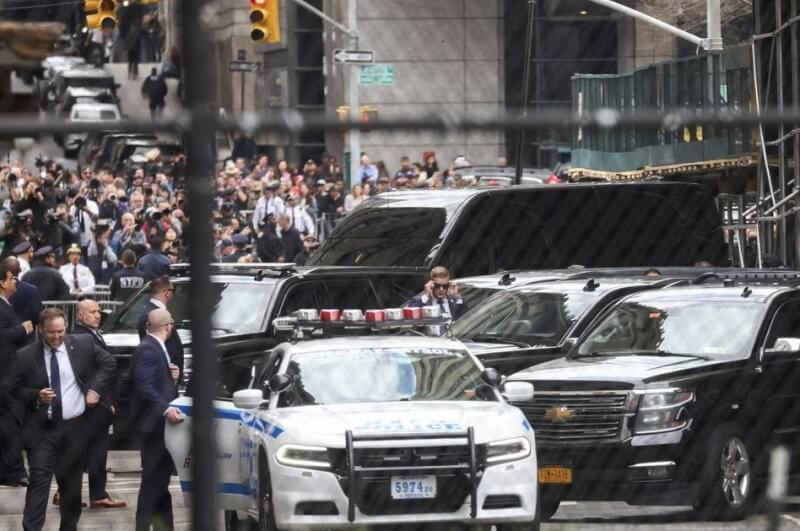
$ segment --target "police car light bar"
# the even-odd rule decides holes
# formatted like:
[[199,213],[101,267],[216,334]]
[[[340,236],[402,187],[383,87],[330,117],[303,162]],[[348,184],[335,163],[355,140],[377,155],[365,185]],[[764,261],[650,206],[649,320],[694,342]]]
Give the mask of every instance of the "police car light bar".
[[441,316],[441,310],[437,307],[407,307],[403,308],[373,309],[364,311],[358,309],[324,309],[320,310],[312,309],[301,309],[296,311],[294,316],[280,317],[273,320],[273,325],[277,331],[290,331],[300,329],[365,329],[384,330],[422,326],[433,326],[446,324],[451,320]]

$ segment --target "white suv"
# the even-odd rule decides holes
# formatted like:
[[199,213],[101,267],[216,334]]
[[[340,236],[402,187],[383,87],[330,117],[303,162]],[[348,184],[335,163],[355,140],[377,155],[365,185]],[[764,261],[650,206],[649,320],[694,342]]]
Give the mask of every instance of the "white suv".
[[[491,369],[485,370],[460,342],[439,338],[383,335],[302,341],[281,344],[241,371],[250,381],[246,389],[232,393],[232,401],[215,401],[215,434],[220,481],[220,507],[225,510],[227,529],[243,529],[258,521],[259,529],[324,528],[363,525],[450,522],[479,526],[495,524],[499,530],[537,529],[537,465],[533,430],[520,411],[505,402],[531,399],[534,390],[530,384],[506,384],[501,396],[499,375]],[[183,396],[172,403],[186,414],[186,421],[166,428],[166,444],[178,469],[184,496],[191,494],[191,398]]]

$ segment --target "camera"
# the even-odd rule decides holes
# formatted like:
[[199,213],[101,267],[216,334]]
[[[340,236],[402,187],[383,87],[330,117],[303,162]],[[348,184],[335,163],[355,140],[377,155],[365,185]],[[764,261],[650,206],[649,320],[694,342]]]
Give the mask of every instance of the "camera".
[[53,225],[57,224],[59,220],[58,216],[54,210],[50,209],[46,212],[45,217],[46,223]]

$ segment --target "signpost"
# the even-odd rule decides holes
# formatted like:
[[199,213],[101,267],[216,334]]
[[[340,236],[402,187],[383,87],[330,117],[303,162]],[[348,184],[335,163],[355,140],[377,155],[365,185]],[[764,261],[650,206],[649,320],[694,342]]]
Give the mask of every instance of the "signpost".
[[243,49],[239,49],[237,55],[237,60],[229,62],[229,72],[239,72],[240,74],[240,111],[244,113],[245,105],[245,74],[249,72],[255,72],[259,70],[259,63],[246,61],[247,57],[247,52]]
[[374,52],[370,50],[358,50],[336,49],[333,52],[333,60],[338,63],[361,64],[368,64],[374,62]]
[[372,64],[370,65],[362,65],[360,68],[360,74],[359,81],[361,86],[390,86],[394,84],[394,64]]

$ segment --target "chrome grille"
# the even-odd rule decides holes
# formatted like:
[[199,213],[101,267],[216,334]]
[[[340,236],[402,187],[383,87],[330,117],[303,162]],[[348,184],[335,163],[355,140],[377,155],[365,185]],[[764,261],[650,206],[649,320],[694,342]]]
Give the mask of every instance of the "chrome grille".
[[626,392],[599,392],[580,393],[538,392],[532,401],[513,404],[521,409],[535,430],[537,444],[555,444],[613,442],[622,439],[627,429],[627,417],[633,416],[628,405],[632,395]]

